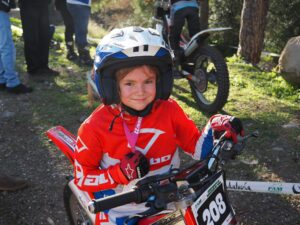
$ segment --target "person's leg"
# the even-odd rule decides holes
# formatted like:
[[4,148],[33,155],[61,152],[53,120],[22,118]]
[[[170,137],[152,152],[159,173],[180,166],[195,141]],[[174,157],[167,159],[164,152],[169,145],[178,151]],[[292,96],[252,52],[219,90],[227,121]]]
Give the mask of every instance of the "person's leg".
[[24,47],[25,58],[27,66],[27,70],[29,74],[33,74],[37,72],[39,68],[40,64],[40,54],[39,45],[40,47],[39,38],[39,32],[38,28],[39,20],[39,16],[38,18],[39,13],[37,10],[30,5],[26,4],[27,5],[22,5],[20,8],[20,12],[22,24],[23,31]]
[[39,68],[48,68],[49,52],[50,42],[49,25],[49,19],[48,6],[46,3],[45,5],[38,7],[35,9],[39,11],[39,16],[38,14],[39,19],[39,23],[38,27],[39,33],[39,52],[40,58],[39,56],[40,61],[39,64]]
[[46,4],[42,6],[38,6],[36,9],[39,13],[38,17],[39,17],[38,31],[39,33],[39,55],[40,55],[38,75],[49,75],[56,76],[60,74],[57,71],[53,70],[48,67],[49,53],[50,44],[51,38],[49,27],[49,20],[48,5]]
[[187,9],[187,15],[186,17],[187,19],[189,34],[191,38],[193,36],[200,31],[200,23],[199,12],[198,8],[191,7]]
[[61,16],[62,16],[65,27],[65,41],[68,42],[73,42],[74,40],[73,35],[74,37],[75,32],[74,28],[74,24],[72,16],[68,10],[66,4],[63,4],[60,10]]
[[180,49],[179,43],[180,39],[180,35],[181,33],[185,22],[184,9],[182,9],[177,11],[173,14],[171,14],[171,24],[169,38],[170,44],[172,49],[175,51]]
[[88,43],[87,41],[88,25],[90,14],[90,7],[81,5],[71,4],[67,4],[68,9],[73,19],[75,31],[75,39],[76,45],[82,48],[86,47]]
[[1,59],[1,55],[0,57],[0,91],[5,90],[6,86],[6,80],[4,78],[4,74],[3,65]]
[[77,55],[74,50],[74,41],[73,37],[75,32],[74,27],[73,19],[72,16],[68,10],[67,7],[66,3],[61,5],[59,9],[59,10],[64,22],[65,26],[65,41],[67,49],[67,58],[70,60],[76,60],[78,56]]
[[19,80],[17,72],[15,70],[15,57],[16,57],[14,44],[13,42],[10,22],[8,13],[1,11],[0,12],[0,31],[1,29],[0,36],[0,84],[6,84],[6,87],[14,87],[20,84],[20,80]]
[[171,22],[172,24],[170,28],[170,33],[169,37],[170,45],[172,49],[174,52],[175,57],[174,64],[174,77],[181,77],[181,72],[180,74],[181,68],[181,59],[182,51],[179,44],[180,40],[180,36],[185,22],[184,9],[181,9],[175,12],[171,17]]
[[88,29],[88,25],[90,14],[90,7],[86,6],[71,4],[67,4],[68,9],[73,19],[75,31],[75,42],[78,50],[80,62],[86,65],[92,65],[93,61],[90,56],[89,50],[87,44],[88,46],[87,37]]
[[[1,56],[2,52],[1,47],[3,44],[4,37],[4,33],[0,33],[0,91],[5,90],[6,86],[6,79],[4,77],[4,69],[2,61],[2,57]],[[0,23],[0,29],[3,30],[4,30],[4,26],[3,28],[4,23]],[[0,21],[3,21],[1,11],[0,12]]]

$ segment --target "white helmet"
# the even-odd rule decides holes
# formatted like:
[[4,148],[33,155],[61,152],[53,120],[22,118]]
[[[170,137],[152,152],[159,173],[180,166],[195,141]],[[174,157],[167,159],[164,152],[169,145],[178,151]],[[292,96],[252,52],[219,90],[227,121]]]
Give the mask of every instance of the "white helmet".
[[168,99],[171,93],[173,84],[172,69],[172,59],[169,48],[163,39],[157,31],[151,28],[133,27],[128,27],[120,29],[115,29],[113,30],[101,40],[96,50],[96,54],[94,62],[95,80],[96,86],[104,104],[109,105],[114,104],[118,104],[120,101],[115,74],[116,71],[122,68],[130,67],[140,65],[149,65],[156,66],[159,71],[159,79],[157,79],[156,92],[156,99]]

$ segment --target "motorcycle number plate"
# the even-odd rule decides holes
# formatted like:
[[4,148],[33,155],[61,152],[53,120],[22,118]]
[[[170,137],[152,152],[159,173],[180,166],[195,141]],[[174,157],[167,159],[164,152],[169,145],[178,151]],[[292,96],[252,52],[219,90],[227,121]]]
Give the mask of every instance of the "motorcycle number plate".
[[229,225],[233,218],[232,210],[225,193],[223,176],[221,173],[213,182],[197,199],[192,206],[192,210],[195,220],[198,225]]

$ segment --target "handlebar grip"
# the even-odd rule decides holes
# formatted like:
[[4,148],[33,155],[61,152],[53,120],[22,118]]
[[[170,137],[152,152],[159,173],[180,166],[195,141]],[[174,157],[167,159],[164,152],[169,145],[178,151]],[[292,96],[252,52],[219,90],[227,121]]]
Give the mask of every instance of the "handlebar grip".
[[142,197],[141,192],[137,189],[132,189],[132,190],[114,195],[106,197],[101,199],[97,199],[90,202],[88,207],[90,212],[93,213],[98,213],[98,212],[113,208],[134,202],[137,203],[141,203],[142,199]]

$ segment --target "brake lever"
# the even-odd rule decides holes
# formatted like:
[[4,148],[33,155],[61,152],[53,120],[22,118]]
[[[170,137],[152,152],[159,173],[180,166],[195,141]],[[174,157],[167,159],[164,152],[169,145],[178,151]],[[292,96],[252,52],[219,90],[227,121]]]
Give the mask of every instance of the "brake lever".
[[246,142],[248,139],[254,137],[252,138],[257,138],[259,136],[259,132],[257,131],[255,131],[249,134],[244,137],[239,137],[238,139],[238,143],[233,146],[233,149],[236,153],[236,155],[242,154],[241,153],[246,144]]
[[243,137],[238,137],[238,141],[241,142],[239,141],[243,142],[252,137],[256,138],[259,137],[259,133],[257,130]]

